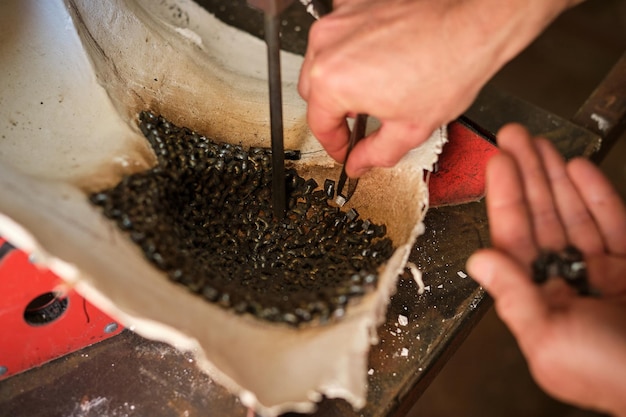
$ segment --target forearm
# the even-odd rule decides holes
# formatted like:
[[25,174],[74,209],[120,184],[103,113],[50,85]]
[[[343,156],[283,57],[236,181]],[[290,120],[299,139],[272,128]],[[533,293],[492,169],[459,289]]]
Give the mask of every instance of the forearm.
[[456,13],[456,29],[460,31],[467,31],[467,41],[474,43],[465,50],[484,54],[483,59],[490,60],[491,66],[483,81],[487,82],[498,70],[515,57],[531,43],[563,12],[569,8],[583,2],[584,0],[512,0],[506,1],[496,0],[462,0],[457,2]]

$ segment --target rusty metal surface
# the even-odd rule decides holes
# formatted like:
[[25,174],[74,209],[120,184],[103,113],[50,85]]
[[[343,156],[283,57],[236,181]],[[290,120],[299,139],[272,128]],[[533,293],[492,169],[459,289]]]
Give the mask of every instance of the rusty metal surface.
[[213,382],[195,367],[192,358],[165,344],[145,340],[129,331],[124,331],[120,335],[59,359],[44,366],[16,376],[0,383],[0,417],[119,417],[142,416],[148,417],[211,416],[246,416],[246,409],[223,388]]
[[526,126],[532,134],[544,136],[553,142],[564,157],[568,159],[579,155],[592,156],[600,147],[602,140],[600,136],[581,127],[568,120],[547,112],[537,107],[532,104],[510,95],[487,84],[473,104],[464,115],[490,133],[495,134],[505,123],[517,122]]
[[574,116],[572,121],[603,138],[602,145],[598,153],[594,158],[599,161],[605,156],[626,128],[626,52],[625,52],[597,88],[585,102]]

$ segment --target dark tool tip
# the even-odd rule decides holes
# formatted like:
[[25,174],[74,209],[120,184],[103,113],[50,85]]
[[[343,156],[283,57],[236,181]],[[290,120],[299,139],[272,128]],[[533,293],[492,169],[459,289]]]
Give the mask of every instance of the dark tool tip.
[[348,190],[344,197],[343,193],[343,189],[348,178],[345,167],[351,152],[354,147],[365,135],[367,120],[368,116],[365,114],[358,114],[356,118],[350,135],[346,157],[339,179],[337,189],[337,194],[341,194],[343,198],[342,205],[346,203],[352,196],[356,190],[358,183],[358,178],[350,178],[348,182]]

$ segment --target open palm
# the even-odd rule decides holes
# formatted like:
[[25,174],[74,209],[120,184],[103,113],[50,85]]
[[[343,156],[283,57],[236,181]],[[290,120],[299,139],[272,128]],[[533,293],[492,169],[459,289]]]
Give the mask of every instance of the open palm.
[[[619,196],[597,168],[587,160],[576,159],[566,163],[546,139],[533,139],[525,129],[518,125],[508,125],[497,135],[501,153],[490,161],[487,172],[487,205],[493,248],[479,251],[468,260],[468,271],[494,298],[497,312],[515,336],[528,362],[534,378],[547,392],[560,399],[580,406],[626,416],[626,209]],[[581,297],[561,280],[551,280],[543,286],[537,286],[531,280],[531,264],[542,250],[559,251],[568,245],[574,245],[584,253],[590,284],[600,295],[596,297]]]

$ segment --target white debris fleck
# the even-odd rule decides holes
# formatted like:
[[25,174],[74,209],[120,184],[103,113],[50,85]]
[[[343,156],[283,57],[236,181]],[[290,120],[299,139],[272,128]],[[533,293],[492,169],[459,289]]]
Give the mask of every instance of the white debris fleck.
[[371,367],[368,371],[368,375],[373,375],[374,373],[374,369],[372,368]]
[[439,289],[441,289],[445,287],[443,286],[445,285],[441,284],[436,287]]
[[606,133],[610,128],[611,127],[611,123],[605,118],[595,113],[594,113],[590,116],[592,120],[594,120],[598,125],[598,129],[602,130],[601,131]]
[[313,0],[300,0],[300,3],[305,6],[306,6],[306,9],[307,13],[311,14],[315,19],[319,19],[320,17],[318,10],[315,7],[315,3],[314,5]]
[[418,294],[423,294],[425,290],[424,282],[423,281],[421,272],[414,263],[410,262],[407,262],[406,266],[410,271],[412,275],[414,280],[418,286]]
[[408,317],[405,316],[401,314],[398,317],[398,324],[402,326],[407,326],[408,324]]
[[429,285],[427,286],[426,287],[425,285],[424,290],[430,292],[431,290],[431,286]]
[[467,278],[468,275],[463,271],[459,271],[458,270],[457,275],[462,278]]
[[421,336],[419,333],[416,337],[416,340],[421,340]]
[[401,354],[399,354],[403,357],[408,357],[408,352],[410,351],[406,348],[402,348],[401,350]]
[[71,417],[81,417],[89,415],[107,415],[110,408],[110,399],[103,397],[97,397],[90,400],[88,399],[83,399],[80,403],[76,404],[72,412]]

